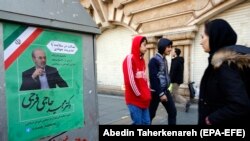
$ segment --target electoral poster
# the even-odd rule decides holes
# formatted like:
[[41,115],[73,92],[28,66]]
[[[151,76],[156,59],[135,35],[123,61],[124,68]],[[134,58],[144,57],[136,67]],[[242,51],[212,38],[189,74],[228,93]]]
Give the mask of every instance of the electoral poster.
[[58,134],[65,131],[83,127],[84,116],[83,107],[83,62],[82,37],[78,34],[69,33],[47,29],[29,26],[7,23],[3,23],[4,53],[5,78],[6,86],[7,113],[8,125],[8,137],[10,141],[25,141],[32,140],[47,136]]

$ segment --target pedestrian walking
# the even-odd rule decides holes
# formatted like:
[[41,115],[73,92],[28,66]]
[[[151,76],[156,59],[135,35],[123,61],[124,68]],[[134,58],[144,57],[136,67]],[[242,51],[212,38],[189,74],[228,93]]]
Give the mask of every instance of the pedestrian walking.
[[184,58],[180,56],[181,52],[182,51],[178,48],[174,48],[174,51],[172,51],[172,59],[171,64],[170,75],[172,86],[172,92],[173,98],[175,103],[178,103],[184,105],[186,108],[185,112],[186,110],[187,112],[190,106],[190,103],[186,103],[188,102],[179,92],[179,88],[180,86],[183,82],[184,64]]
[[162,103],[166,110],[168,114],[168,124],[171,125],[175,125],[176,123],[176,117],[177,113],[175,105],[172,97],[169,90],[168,89],[169,86],[171,81],[170,78],[168,71],[168,66],[167,61],[165,57],[167,55],[169,55],[172,49],[172,41],[168,39],[164,38],[161,38],[158,43],[158,52],[154,57],[150,59],[149,64],[149,72],[150,86],[152,90],[151,94],[152,98],[149,109],[150,113],[151,123],[155,115],[160,101]]
[[235,124],[250,125],[250,99],[249,101],[250,93],[250,49],[246,47],[238,45],[235,45],[237,41],[237,34],[233,29],[228,22],[222,19],[216,19],[205,23],[205,29],[202,35],[201,45],[206,53],[209,53],[208,64],[201,81],[200,87],[198,117],[198,124],[202,125]]
[[131,54],[127,55],[123,62],[123,72],[124,76],[125,92],[125,100],[127,105],[130,112],[130,115],[133,122],[132,124],[135,125],[149,125],[150,123],[149,106],[151,98],[150,91],[150,90],[146,76],[146,70],[145,61],[143,57],[143,56],[147,50],[146,46],[147,42],[146,38],[142,36],[137,36],[133,38],[133,39],[131,51]]

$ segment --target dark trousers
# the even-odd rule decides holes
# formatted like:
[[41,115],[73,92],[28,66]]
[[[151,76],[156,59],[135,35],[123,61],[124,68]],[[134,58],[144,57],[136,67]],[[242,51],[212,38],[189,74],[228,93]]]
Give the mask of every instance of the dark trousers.
[[159,98],[158,94],[152,92],[151,95],[152,97],[149,108],[151,122],[151,124],[154,117],[155,117],[156,113],[159,103],[160,101],[164,107],[168,114],[168,125],[176,125],[176,119],[177,111],[175,105],[175,104],[172,97],[170,93],[168,91],[166,95],[168,100],[164,102],[162,102],[160,100],[160,96]]

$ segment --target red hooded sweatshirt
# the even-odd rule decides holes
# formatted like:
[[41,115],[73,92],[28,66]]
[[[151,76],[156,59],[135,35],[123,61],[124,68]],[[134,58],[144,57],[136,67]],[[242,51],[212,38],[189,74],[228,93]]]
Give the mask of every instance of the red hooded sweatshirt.
[[124,76],[125,92],[125,100],[127,105],[129,104],[137,106],[144,109],[149,107],[150,102],[151,98],[150,89],[147,82],[146,73],[145,71],[146,69],[144,58],[140,56],[140,45],[141,41],[143,38],[143,36],[135,36],[133,40],[132,45],[131,54],[127,55],[123,62],[123,72]]

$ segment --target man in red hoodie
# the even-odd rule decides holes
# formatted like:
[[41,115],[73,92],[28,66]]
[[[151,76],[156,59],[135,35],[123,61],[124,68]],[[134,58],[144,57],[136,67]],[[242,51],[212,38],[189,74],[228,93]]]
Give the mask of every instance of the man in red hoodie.
[[125,92],[125,100],[129,110],[130,111],[130,115],[133,122],[133,125],[149,125],[150,123],[149,106],[151,98],[150,90],[146,76],[146,70],[145,61],[143,57],[143,56],[147,50],[146,46],[147,42],[146,38],[142,36],[137,36],[133,38],[131,53],[131,54],[127,55],[123,62],[123,72],[124,76]]

